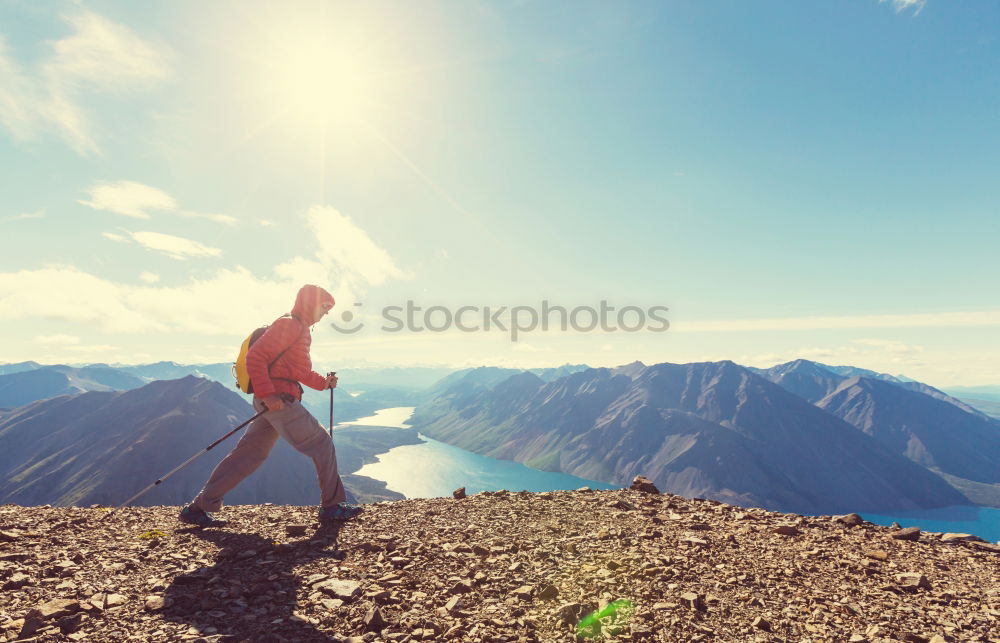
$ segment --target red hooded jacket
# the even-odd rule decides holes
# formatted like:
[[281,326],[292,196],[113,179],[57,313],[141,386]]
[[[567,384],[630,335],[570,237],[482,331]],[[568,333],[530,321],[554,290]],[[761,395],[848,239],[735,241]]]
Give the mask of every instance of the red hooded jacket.
[[252,346],[247,355],[247,370],[253,385],[255,397],[262,398],[281,393],[290,394],[300,400],[302,393],[297,381],[317,390],[325,390],[326,378],[313,370],[310,356],[311,336],[310,327],[318,321],[321,315],[317,310],[322,303],[334,304],[334,297],[316,285],[305,285],[299,291],[290,316],[277,319]]

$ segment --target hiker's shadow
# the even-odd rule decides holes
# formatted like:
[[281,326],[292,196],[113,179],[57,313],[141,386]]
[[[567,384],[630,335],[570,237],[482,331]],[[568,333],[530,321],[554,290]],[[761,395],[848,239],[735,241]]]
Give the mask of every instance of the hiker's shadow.
[[[214,564],[175,577],[164,593],[165,604],[162,613],[164,620],[190,625],[206,636],[222,635],[255,642],[308,641],[340,641],[337,637],[322,632],[313,623],[292,614],[298,610],[298,593],[301,583],[292,568],[319,558],[343,558],[342,552],[304,540],[276,546],[272,541],[255,534],[192,528],[177,531],[217,544],[219,551]],[[316,536],[330,542],[329,534]]]

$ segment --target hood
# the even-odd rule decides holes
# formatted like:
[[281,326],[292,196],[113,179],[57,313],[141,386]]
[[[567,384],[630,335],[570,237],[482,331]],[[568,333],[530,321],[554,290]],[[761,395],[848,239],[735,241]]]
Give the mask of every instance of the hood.
[[335,302],[334,297],[324,289],[318,286],[309,284],[302,287],[298,292],[292,312],[295,316],[308,326],[315,324],[319,319],[316,313],[316,309],[319,304],[323,302],[329,302],[332,306]]

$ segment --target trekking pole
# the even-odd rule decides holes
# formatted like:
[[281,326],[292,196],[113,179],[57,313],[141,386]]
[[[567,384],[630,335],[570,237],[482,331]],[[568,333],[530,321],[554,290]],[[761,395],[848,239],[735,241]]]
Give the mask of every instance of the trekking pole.
[[[334,389],[330,387],[330,400],[329,423],[329,432],[332,440],[333,422],[333,416],[334,394]],[[337,375],[335,371],[328,373],[328,377]]]
[[259,412],[196,454],[145,488],[123,503],[117,506],[103,517],[102,521],[111,516],[114,512],[123,507],[128,505],[185,467],[199,457],[203,455],[247,425],[265,413],[267,409]]

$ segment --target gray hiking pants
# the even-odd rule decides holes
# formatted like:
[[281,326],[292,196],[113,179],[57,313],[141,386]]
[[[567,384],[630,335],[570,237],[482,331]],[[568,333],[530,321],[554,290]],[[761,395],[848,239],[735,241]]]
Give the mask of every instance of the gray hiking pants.
[[[267,412],[250,424],[247,430],[235,447],[216,467],[203,488],[192,503],[204,511],[215,512],[221,508],[224,495],[234,488],[262,464],[275,444],[279,435],[292,445],[295,449],[311,458],[316,468],[321,494],[321,507],[329,507],[345,501],[346,496],[342,481],[338,473],[335,451],[330,435],[299,401],[285,402],[282,409]],[[266,409],[259,399],[253,398],[254,410],[261,411]]]

